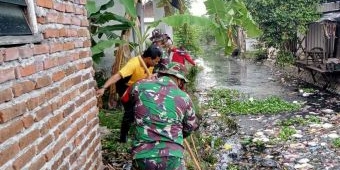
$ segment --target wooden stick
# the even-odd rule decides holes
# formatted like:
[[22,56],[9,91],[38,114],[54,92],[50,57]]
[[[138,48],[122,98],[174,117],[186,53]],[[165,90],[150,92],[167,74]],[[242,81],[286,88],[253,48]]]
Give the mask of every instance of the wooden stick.
[[198,170],[201,170],[201,168],[195,156],[192,151],[190,146],[186,139],[184,139],[184,143],[188,150],[190,155],[194,161],[195,165]]
[[195,143],[191,134],[190,137],[192,144],[193,145],[196,156],[198,157],[197,149],[196,148]]
[[144,61],[140,55],[138,57],[139,60],[146,72],[148,77],[152,75],[151,74],[146,65]]

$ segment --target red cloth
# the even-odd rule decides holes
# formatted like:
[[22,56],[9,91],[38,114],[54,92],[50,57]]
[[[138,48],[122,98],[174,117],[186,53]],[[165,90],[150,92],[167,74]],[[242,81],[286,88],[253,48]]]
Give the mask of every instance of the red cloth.
[[189,54],[188,55],[185,51],[181,51],[175,48],[174,47],[171,51],[173,52],[172,61],[173,62],[177,62],[182,64],[185,65],[185,60],[186,60],[190,63],[195,66],[195,62],[192,59]]

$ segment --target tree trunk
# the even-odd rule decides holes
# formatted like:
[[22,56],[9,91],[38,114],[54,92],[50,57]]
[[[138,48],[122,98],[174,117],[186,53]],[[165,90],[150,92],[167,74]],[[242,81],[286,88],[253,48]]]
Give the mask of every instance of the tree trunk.
[[237,27],[237,43],[238,49],[239,49],[241,54],[240,55],[242,56],[246,50],[246,46],[245,35],[243,29],[241,27]]

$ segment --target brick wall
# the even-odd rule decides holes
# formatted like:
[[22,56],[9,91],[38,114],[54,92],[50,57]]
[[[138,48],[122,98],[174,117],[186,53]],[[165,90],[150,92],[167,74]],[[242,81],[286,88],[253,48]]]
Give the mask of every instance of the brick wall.
[[90,41],[85,6],[86,0],[35,0],[35,11],[37,18],[39,32],[43,34],[44,39],[40,43],[34,44],[15,45],[10,47],[0,47],[0,169],[30,169],[34,170],[43,169],[97,169],[101,166],[100,141],[98,130],[98,111],[96,104],[94,74],[90,50]]

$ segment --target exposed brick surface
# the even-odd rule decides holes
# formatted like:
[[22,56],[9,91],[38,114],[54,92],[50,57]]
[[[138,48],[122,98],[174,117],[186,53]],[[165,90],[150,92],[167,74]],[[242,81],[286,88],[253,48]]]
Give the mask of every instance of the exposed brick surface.
[[49,85],[53,82],[52,81],[51,77],[47,76],[42,76],[44,77],[40,77],[35,80],[36,84],[35,88],[37,89],[48,86]]
[[16,78],[15,75],[15,70],[14,68],[10,68],[2,69],[0,67],[0,83],[2,83]]
[[15,97],[17,97],[25,93],[27,93],[33,91],[35,89],[36,83],[32,81],[28,80],[21,82],[19,82],[19,83],[12,86],[13,93]]
[[6,102],[12,100],[13,96],[11,88],[8,88],[4,89],[0,89],[0,104],[4,102]]
[[40,45],[35,45],[34,48],[34,54],[44,54],[49,52],[49,45],[47,44],[44,44]]
[[26,111],[26,106],[24,102],[16,104],[11,107],[7,107],[7,108],[0,109],[0,123],[3,123],[8,121],[16,117],[23,115]]
[[49,8],[53,8],[53,4],[52,0],[36,0],[37,5],[42,7]]
[[46,161],[45,157],[43,156],[41,156],[36,159],[34,161],[29,168],[29,170],[37,170],[42,168]]
[[13,166],[14,169],[16,170],[20,170],[25,165],[35,156],[36,152],[35,147],[31,147],[31,148],[18,158],[14,161]]
[[22,119],[23,125],[26,129],[32,126],[34,122],[33,116],[31,115],[26,115],[28,116],[24,116]]
[[17,48],[7,48],[6,50],[5,48],[3,55],[4,53],[4,61],[8,61],[15,60],[19,58],[19,49]]
[[17,120],[15,121],[5,128],[0,129],[0,143],[1,143],[12,137],[17,134],[21,131],[23,130],[23,123],[19,120]]
[[2,148],[2,150],[0,150],[0,167],[6,163],[10,160],[15,157],[15,156],[20,150],[18,143],[13,143],[15,144],[10,145],[5,148]]

